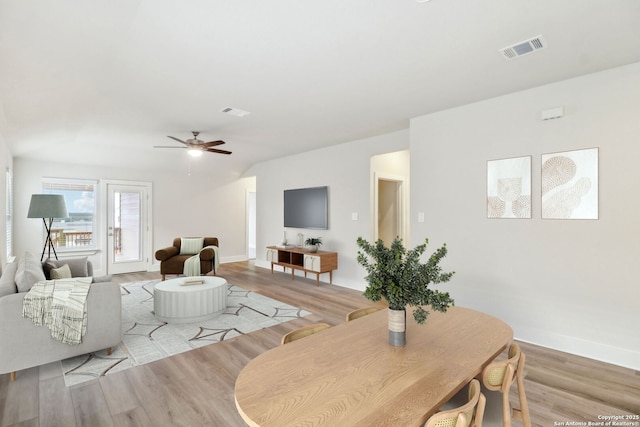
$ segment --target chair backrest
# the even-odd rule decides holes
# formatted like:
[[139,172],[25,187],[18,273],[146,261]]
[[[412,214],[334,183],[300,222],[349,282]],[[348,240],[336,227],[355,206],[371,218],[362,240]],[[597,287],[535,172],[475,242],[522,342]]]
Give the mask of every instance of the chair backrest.
[[508,359],[491,363],[483,370],[482,377],[482,382],[488,390],[507,392],[513,382],[519,366],[520,364],[521,353],[519,345],[513,342],[508,349]]
[[481,426],[486,403],[486,398],[481,392],[481,388],[480,383],[477,379],[473,379],[468,386],[468,393],[469,399],[467,403],[457,408],[439,412],[431,416],[425,423],[424,427],[472,427]]
[[[203,247],[204,246],[218,246],[219,248],[219,243],[218,238],[214,237],[204,237]],[[180,249],[181,245],[181,239],[179,236],[178,238],[174,238],[173,245],[175,247],[179,249]]]
[[[520,419],[525,427],[530,427],[531,423],[524,385],[524,376],[525,354],[521,352],[519,345],[512,342],[508,352],[508,359],[491,363],[482,371],[482,381],[485,387],[492,391],[500,391],[502,395],[503,419],[504,425],[511,425],[511,418]],[[512,407],[509,397],[510,388],[515,381],[517,383],[518,397],[520,408]]]
[[281,341],[281,345],[300,339],[313,334],[317,332],[321,331],[330,327],[330,325],[325,323],[319,323],[315,324],[309,325],[289,332],[282,337]]
[[374,312],[378,311],[382,308],[381,307],[373,306],[369,306],[371,307],[367,307],[354,310],[346,314],[346,321],[349,321],[354,320],[358,318],[363,317]]

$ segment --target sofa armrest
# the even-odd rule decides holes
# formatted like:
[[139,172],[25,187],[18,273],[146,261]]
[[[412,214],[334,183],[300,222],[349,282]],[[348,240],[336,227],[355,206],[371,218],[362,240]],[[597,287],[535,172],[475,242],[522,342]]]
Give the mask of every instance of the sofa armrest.
[[92,284],[87,299],[87,332],[80,345],[68,345],[51,338],[51,331],[45,326],[35,326],[31,320],[22,317],[22,310],[23,302],[26,292],[9,295],[0,298],[0,367],[0,374],[16,371],[116,346],[121,342],[121,290],[118,284],[110,282]]
[[176,255],[178,255],[179,250],[178,248],[174,246],[170,246],[162,249],[157,250],[155,253],[155,258],[160,261],[165,261],[170,258]]

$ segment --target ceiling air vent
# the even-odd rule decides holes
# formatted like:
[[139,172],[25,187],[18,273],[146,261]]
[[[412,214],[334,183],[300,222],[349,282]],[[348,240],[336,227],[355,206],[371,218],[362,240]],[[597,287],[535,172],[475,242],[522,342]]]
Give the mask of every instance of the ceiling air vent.
[[507,60],[511,60],[524,55],[538,51],[547,47],[547,44],[543,36],[540,35],[531,39],[500,49],[500,51]]
[[234,115],[239,117],[243,117],[249,114],[250,114],[250,112],[231,107],[226,107],[221,110],[221,112],[228,114]]

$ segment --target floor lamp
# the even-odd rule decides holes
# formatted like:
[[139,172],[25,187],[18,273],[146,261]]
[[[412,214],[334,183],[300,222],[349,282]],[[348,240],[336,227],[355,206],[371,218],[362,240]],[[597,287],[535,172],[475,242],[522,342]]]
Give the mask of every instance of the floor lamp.
[[[41,262],[43,259],[48,246],[48,257],[50,258],[52,248],[56,259],[58,259],[51,237],[51,227],[54,218],[66,218],[68,214],[67,213],[66,204],[63,195],[43,194],[33,194],[31,200],[27,217],[30,218],[42,218],[47,233],[47,237],[43,249],[41,257]],[[47,219],[49,220],[47,224]]]

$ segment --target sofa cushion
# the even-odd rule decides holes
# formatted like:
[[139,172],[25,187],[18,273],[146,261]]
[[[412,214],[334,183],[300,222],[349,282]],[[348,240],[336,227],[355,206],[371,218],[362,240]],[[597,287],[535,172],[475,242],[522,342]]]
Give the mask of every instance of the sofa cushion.
[[29,252],[25,252],[25,254],[18,262],[17,270],[15,276],[15,282],[18,292],[28,292],[35,282],[46,280],[41,263]]
[[7,264],[4,269],[2,276],[0,276],[0,297],[7,295],[16,293],[17,289],[15,283],[15,276],[17,269],[17,263],[13,262]]
[[204,238],[181,238],[180,255],[193,255],[198,254],[203,247],[204,243]]
[[44,272],[47,279],[51,279],[51,270],[57,268],[61,267],[66,264],[68,265],[71,272],[72,277],[89,277],[88,268],[88,264],[87,257],[78,257],[76,258],[70,258],[59,260],[47,259],[43,265]]
[[72,276],[70,268],[68,264],[64,264],[63,266],[56,268],[51,269],[50,274],[51,279],[65,279],[72,278]]

